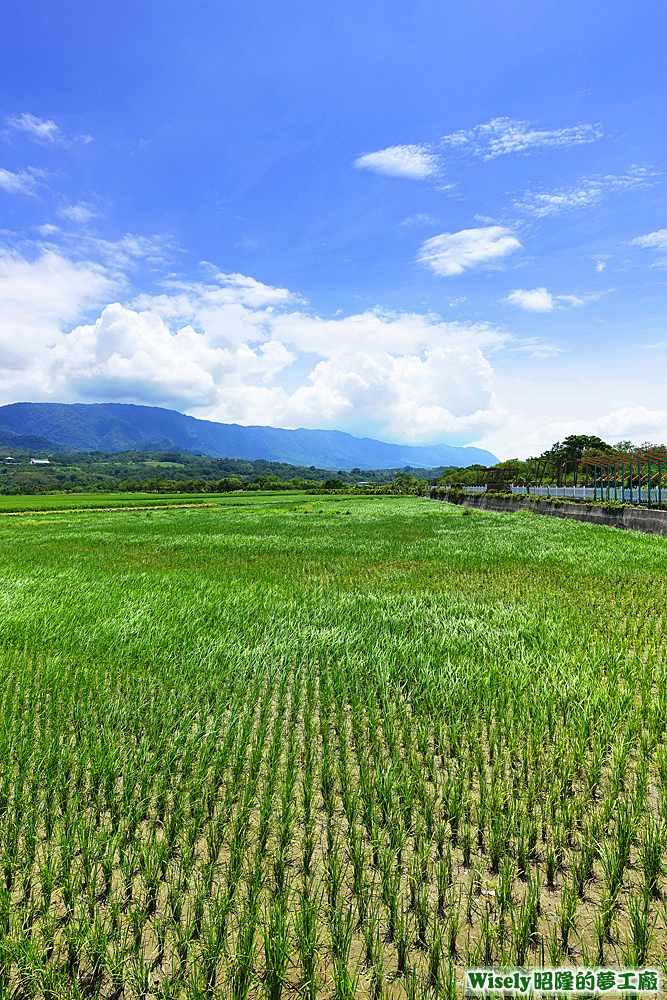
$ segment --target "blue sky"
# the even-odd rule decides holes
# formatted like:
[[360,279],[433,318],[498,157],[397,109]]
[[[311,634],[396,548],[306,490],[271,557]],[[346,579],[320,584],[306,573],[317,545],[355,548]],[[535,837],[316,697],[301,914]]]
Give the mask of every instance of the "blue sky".
[[532,455],[568,433],[590,432],[608,439],[667,440],[665,393],[667,254],[664,3],[540,2],[529,0],[315,4],[144,2],[46,5],[29,1],[0,12],[3,47],[0,125],[0,403],[28,400],[145,402],[224,421],[343,429],[392,441],[478,443],[503,457]]

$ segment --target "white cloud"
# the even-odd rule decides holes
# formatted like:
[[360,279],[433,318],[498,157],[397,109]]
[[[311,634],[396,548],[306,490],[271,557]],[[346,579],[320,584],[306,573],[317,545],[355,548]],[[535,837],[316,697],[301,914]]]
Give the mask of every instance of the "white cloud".
[[518,289],[511,292],[504,301],[519,306],[525,310],[537,312],[548,312],[553,310],[554,306],[554,300],[552,294],[544,287],[540,287],[532,290],[522,289]]
[[86,144],[92,141],[92,136],[83,134],[71,139],[65,135],[54,120],[45,120],[28,113],[22,113],[6,116],[4,120],[9,129],[21,133],[29,139],[40,144],[61,145],[68,145],[74,140]]
[[383,175],[413,179],[424,179],[437,173],[438,165],[437,157],[424,146],[418,145],[399,145],[362,155],[354,161],[354,166],[359,169],[365,169]]
[[454,233],[444,233],[427,240],[422,246],[419,253],[419,260],[427,265],[437,274],[445,276],[460,275],[465,269],[498,260],[522,246],[519,241],[507,228],[499,226],[490,226],[481,228],[464,230]]
[[[584,304],[585,299],[575,295],[552,295],[545,286],[531,290],[525,289],[517,289],[509,293],[504,301],[522,308],[527,311],[540,312],[550,312],[561,303],[566,303],[571,306],[580,306]],[[599,296],[594,296],[589,299]]]
[[64,138],[59,126],[52,120],[44,120],[27,113],[5,117],[5,122],[10,128],[22,132],[34,141],[41,143],[56,143]]
[[0,251],[0,366],[3,400],[9,402],[18,399],[45,399],[58,383],[58,375],[53,363],[53,348],[62,340],[63,334],[86,310],[102,304],[117,288],[116,283],[100,265],[90,262],[75,263],[48,249],[31,261],[18,254]]
[[[636,238],[631,241],[631,245],[648,249],[667,250],[667,229],[661,229]],[[655,260],[652,266],[662,268],[667,267],[667,257],[660,256],[657,260]]]
[[[439,174],[443,157],[451,158],[452,153],[465,157],[480,157],[485,160],[490,160],[502,155],[530,152],[555,147],[575,146],[596,141],[603,135],[600,126],[583,123],[575,126],[553,129],[541,129],[529,122],[499,116],[487,123],[446,135],[434,143],[399,145],[362,155],[353,162],[355,167],[390,176],[424,179]],[[448,190],[456,185],[450,184],[440,190]]]
[[[158,235],[144,237],[129,233],[118,240],[112,241],[97,237],[84,229],[78,231],[62,233],[59,238],[59,247],[65,249],[69,255],[81,260],[89,259],[101,261],[109,271],[119,275],[136,267],[139,262],[146,262],[153,265],[164,265],[172,262],[179,251],[169,237]],[[49,229],[43,234],[48,235]],[[52,248],[57,249],[55,243]]]
[[545,217],[564,211],[588,208],[598,204],[612,194],[644,188],[652,185],[659,173],[649,168],[632,166],[626,174],[597,176],[583,179],[575,186],[568,188],[562,188],[549,192],[542,191],[528,192],[514,202],[514,209],[536,217]]
[[400,223],[402,226],[425,225],[436,225],[439,221],[424,213],[418,213],[405,219]]
[[615,439],[634,438],[644,440],[653,435],[657,436],[664,440],[667,436],[667,410],[650,410],[642,405],[625,407],[612,412],[598,419],[595,425],[600,436]]
[[15,172],[0,168],[0,188],[6,192],[12,194],[23,194],[34,195],[38,187],[40,180],[45,176],[43,171],[36,168],[29,167],[28,169]]
[[631,241],[632,245],[644,247],[656,247],[662,249],[667,249],[667,229],[662,229],[636,238]]
[[75,204],[65,205],[59,209],[58,215],[70,221],[80,225],[85,225],[91,220],[99,215],[92,205],[84,201],[81,201]]
[[51,248],[32,259],[6,253],[0,256],[0,400],[121,400],[165,405],[221,421],[282,426],[341,427],[356,433],[414,441],[456,436],[459,440],[477,436],[502,421],[504,412],[495,399],[489,352],[514,344],[511,336],[485,324],[449,323],[432,314],[372,311],[327,319],[312,314],[300,297],[239,274],[211,272],[204,282],[169,282],[160,295],[141,295],[126,304],[119,300],[124,276],[106,262],[73,261]]
[[[537,455],[571,433],[597,435],[607,442],[629,439],[639,443],[646,440],[667,441],[667,411],[636,403],[645,395],[658,401],[661,397],[660,368],[632,372],[632,353],[635,349],[632,345],[626,354],[615,353],[611,368],[624,367],[616,376],[608,366],[582,365],[580,353],[573,358],[569,369],[558,366],[551,370],[545,367],[531,379],[523,373],[509,372],[495,374],[495,385],[499,399],[510,415],[497,427],[482,435],[481,445],[503,457]],[[632,401],[610,411],[609,400],[614,397]]]
[[470,153],[488,160],[507,154],[520,153],[555,147],[574,146],[593,142],[603,136],[600,125],[583,124],[556,129],[539,129],[529,122],[502,117],[498,117],[485,124],[479,125],[470,130],[464,130],[445,136],[441,141],[442,146],[459,152]]

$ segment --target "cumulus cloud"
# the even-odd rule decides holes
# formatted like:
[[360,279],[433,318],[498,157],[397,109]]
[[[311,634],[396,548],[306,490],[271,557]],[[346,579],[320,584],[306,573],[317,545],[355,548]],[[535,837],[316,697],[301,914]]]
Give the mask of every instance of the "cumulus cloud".
[[554,306],[554,300],[552,294],[544,287],[540,287],[532,290],[522,289],[517,289],[511,292],[504,301],[519,306],[525,310],[537,312],[548,312],[553,310]]
[[[62,131],[54,120],[45,120],[28,113],[22,113],[6,116],[4,120],[10,130],[21,133],[30,140],[42,144],[58,144],[65,145],[71,141]],[[75,140],[86,143],[92,141],[92,137],[88,135],[78,135]]]
[[455,435],[459,441],[479,436],[504,418],[494,394],[490,353],[513,344],[511,336],[485,324],[448,323],[435,314],[371,311],[329,319],[314,315],[300,297],[283,288],[265,285],[247,276],[210,271],[202,282],[168,281],[163,292],[122,301],[123,277],[104,262],[73,261],[50,248],[30,259],[6,253],[0,256],[0,310],[4,320],[0,333],[0,399],[115,400],[160,404],[221,421],[287,426],[342,427],[353,432],[416,441]]
[[441,141],[442,147],[460,152],[471,153],[486,160],[490,160],[502,155],[530,152],[553,147],[575,146],[593,142],[602,137],[601,125],[583,124],[555,129],[541,129],[536,127],[534,123],[502,117],[498,117],[485,124],[478,125],[472,129],[459,131],[443,137]]
[[664,440],[667,436],[667,410],[652,410],[642,405],[625,407],[612,412],[598,419],[595,423],[598,433],[607,439],[619,439],[632,438],[644,440],[654,435]]
[[420,180],[433,176],[438,170],[438,159],[426,146],[418,145],[397,145],[388,148],[360,156],[353,162],[356,168],[369,170],[375,173],[396,177],[401,177]]
[[504,301],[510,304],[516,305],[528,311],[539,312],[550,312],[561,303],[565,303],[571,306],[579,306],[584,304],[584,299],[575,295],[553,295],[544,287],[533,289],[517,289],[509,293]]
[[466,269],[493,262],[520,248],[520,241],[507,229],[499,225],[465,230],[454,233],[444,233],[427,240],[421,247],[418,260],[427,265],[437,274],[445,276],[459,275]]
[[597,176],[582,179],[578,184],[569,188],[560,188],[553,191],[538,191],[528,192],[514,201],[514,209],[539,218],[553,215],[566,211],[589,208],[598,204],[611,195],[648,187],[652,185],[659,173],[650,168],[633,166],[626,174]]
[[270,379],[296,359],[280,342],[268,341],[254,349],[244,343],[232,349],[213,346],[205,335],[188,326],[172,331],[158,315],[150,312],[138,312],[114,303],[107,306],[94,324],[76,327],[55,349],[54,360],[64,381],[80,395],[108,398],[135,398],[169,405],[210,407],[218,403],[221,389],[228,384],[238,385],[251,378]]
[[79,317],[89,309],[98,306],[117,290],[117,284],[100,265],[90,262],[72,262],[56,252],[46,250],[30,261],[18,254],[0,251],[0,366],[3,402],[24,398],[44,399],[59,386],[61,380],[54,362],[53,350],[62,340],[64,331],[70,330]]
[[33,195],[36,193],[40,180],[45,176],[43,171],[36,168],[29,167],[29,168],[15,172],[0,168],[0,188],[6,192],[12,194],[22,194]]

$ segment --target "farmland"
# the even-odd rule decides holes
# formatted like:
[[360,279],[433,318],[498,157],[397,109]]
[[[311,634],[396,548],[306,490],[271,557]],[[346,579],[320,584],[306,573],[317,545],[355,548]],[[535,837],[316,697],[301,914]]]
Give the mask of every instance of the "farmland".
[[663,660],[667,599],[667,540],[526,514],[485,513],[409,498],[254,494],[216,497],[215,506],[166,510],[64,511],[0,519],[0,636],[0,993],[44,997],[455,997],[466,965],[663,965],[664,946],[667,684]]

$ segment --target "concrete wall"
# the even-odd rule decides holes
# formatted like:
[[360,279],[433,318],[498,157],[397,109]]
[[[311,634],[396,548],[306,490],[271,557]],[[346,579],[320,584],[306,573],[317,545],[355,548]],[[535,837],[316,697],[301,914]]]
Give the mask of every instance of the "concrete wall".
[[525,510],[540,514],[609,526],[617,528],[667,536],[667,511],[642,508],[628,508],[608,509],[580,504],[541,501],[517,500],[489,497],[485,495],[465,495],[447,498],[447,502],[494,511],[511,512]]

